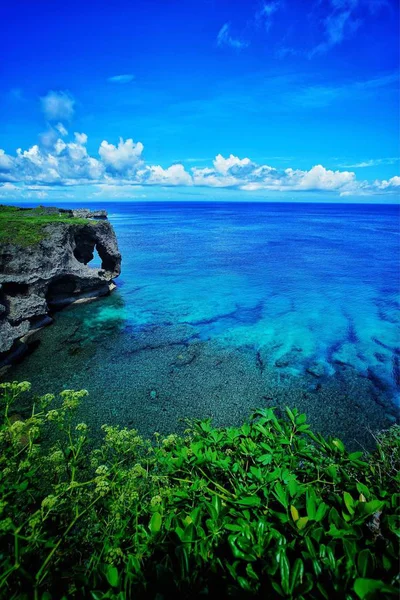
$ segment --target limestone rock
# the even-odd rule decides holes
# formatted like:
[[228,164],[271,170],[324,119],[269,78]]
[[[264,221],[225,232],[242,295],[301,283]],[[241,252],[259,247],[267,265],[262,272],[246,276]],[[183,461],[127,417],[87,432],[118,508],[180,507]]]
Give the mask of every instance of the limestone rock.
[[30,328],[30,324],[28,320],[23,321],[19,325],[13,326],[6,320],[3,319],[0,323],[0,332],[1,348],[2,352],[6,352],[10,350],[13,346],[15,340],[23,336],[28,332]]
[[[121,258],[114,230],[108,221],[106,211],[89,211],[85,209],[70,211],[51,207],[43,210],[46,215],[58,215],[70,217],[60,222],[51,222],[44,226],[45,236],[37,243],[22,247],[13,243],[0,244],[0,364],[18,339],[27,334],[31,327],[35,329],[37,322],[47,316],[52,308],[63,306],[81,299],[87,301],[98,296],[108,294],[115,286],[112,281],[120,274]],[[101,268],[91,268],[88,264],[94,256],[95,248],[102,262]]]
[[94,211],[86,209],[76,209],[71,211],[74,217],[83,218],[105,219],[107,219],[107,212],[104,210],[94,210]]

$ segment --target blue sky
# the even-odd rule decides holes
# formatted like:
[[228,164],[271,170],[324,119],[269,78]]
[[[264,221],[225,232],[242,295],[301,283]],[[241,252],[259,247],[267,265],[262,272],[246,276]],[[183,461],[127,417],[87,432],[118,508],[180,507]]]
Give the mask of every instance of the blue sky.
[[399,12],[397,0],[245,0],[236,2],[221,0],[117,0],[107,3],[16,0],[2,8],[1,30],[0,135],[0,197],[53,198],[157,198],[317,199],[395,202],[400,184],[398,156],[398,30]]

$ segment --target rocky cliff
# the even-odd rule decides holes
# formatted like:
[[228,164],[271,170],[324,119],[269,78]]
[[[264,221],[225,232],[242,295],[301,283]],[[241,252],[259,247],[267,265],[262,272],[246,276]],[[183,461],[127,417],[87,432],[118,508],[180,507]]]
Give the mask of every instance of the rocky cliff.
[[[54,208],[20,209],[9,207],[0,207],[0,366],[27,350],[26,341],[33,331],[51,322],[50,314],[53,310],[76,301],[85,301],[110,293],[114,286],[113,281],[120,273],[121,257],[114,231],[104,211],[93,212],[86,210],[63,210]],[[101,261],[101,268],[93,268],[88,265],[93,258],[96,249]]]

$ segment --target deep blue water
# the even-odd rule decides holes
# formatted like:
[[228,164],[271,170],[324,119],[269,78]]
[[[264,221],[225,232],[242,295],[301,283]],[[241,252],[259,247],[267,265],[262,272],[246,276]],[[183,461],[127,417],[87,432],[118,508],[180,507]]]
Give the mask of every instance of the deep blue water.
[[[70,352],[52,366],[46,365],[46,376],[49,386],[60,379],[60,368],[68,384],[79,385],[93,378],[93,392],[101,395],[105,386],[120,395],[122,385],[143,387],[143,399],[135,401],[135,422],[140,424],[140,411],[151,387],[168,390],[177,370],[170,356],[169,371],[162,363],[171,348],[180,357],[179,343],[189,353],[192,343],[203,351],[186,368],[187,377],[196,379],[195,366],[212,349],[215,365],[218,355],[237,357],[239,352],[255,353],[256,359],[278,382],[316,380],[306,369],[317,370],[324,381],[347,369],[372,383],[371,393],[375,398],[396,399],[399,382],[399,256],[399,207],[370,205],[254,203],[97,203],[95,208],[106,208],[117,235],[123,259],[117,292],[109,298],[87,306],[75,307],[59,314],[56,325],[44,332],[42,346],[17,368],[17,375],[41,373],[40,388],[44,376],[39,366],[46,360],[45,347],[53,343],[58,330],[74,320],[80,322],[79,348],[96,341],[89,355]],[[158,361],[160,374],[154,384],[132,362],[138,355],[131,346],[151,332],[152,338],[143,351],[153,350],[152,365]],[[200,417],[202,399],[214,392],[206,388],[195,397]],[[222,386],[219,396],[223,402],[224,385],[213,372],[214,389]],[[225,372],[223,376],[228,390],[233,375]],[[150,369],[143,358],[143,370]],[[110,374],[105,381],[104,369]]]

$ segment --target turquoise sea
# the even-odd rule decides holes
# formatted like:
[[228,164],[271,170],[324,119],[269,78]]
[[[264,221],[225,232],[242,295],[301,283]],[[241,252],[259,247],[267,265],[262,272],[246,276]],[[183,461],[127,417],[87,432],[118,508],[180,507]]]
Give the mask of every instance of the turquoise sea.
[[115,229],[123,259],[117,290],[110,296],[90,304],[74,306],[56,314],[55,324],[42,332],[34,352],[10,372],[9,377],[31,380],[37,394],[67,388],[88,388],[90,395],[81,413],[95,430],[104,422],[134,426],[147,435],[155,431],[168,432],[186,427],[181,418],[213,416],[218,424],[236,423],[257,406],[296,406],[305,411],[316,428],[325,433],[342,436],[351,446],[372,444],[370,431],[390,425],[397,416],[400,375],[399,304],[399,206],[278,203],[127,203],[96,203],[96,208],[105,208]]

